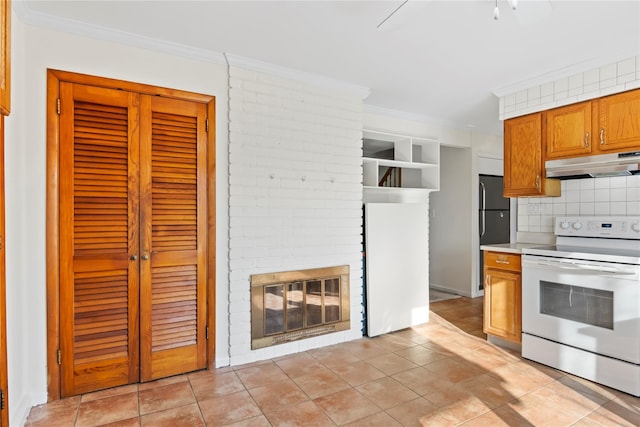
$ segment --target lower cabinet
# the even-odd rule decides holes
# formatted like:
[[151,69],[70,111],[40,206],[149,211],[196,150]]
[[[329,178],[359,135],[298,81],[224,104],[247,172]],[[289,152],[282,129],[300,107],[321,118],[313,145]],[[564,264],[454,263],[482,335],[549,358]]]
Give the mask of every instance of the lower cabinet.
[[483,331],[488,334],[518,343],[521,342],[521,259],[520,254],[486,251],[484,258],[484,318]]

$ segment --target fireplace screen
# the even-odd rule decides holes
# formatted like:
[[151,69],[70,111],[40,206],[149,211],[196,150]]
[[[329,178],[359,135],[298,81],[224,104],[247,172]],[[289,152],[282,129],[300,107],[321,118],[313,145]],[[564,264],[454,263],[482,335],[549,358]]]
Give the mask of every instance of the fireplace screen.
[[256,275],[251,276],[252,311],[252,348],[254,349],[322,334],[349,329],[349,266],[336,267]]

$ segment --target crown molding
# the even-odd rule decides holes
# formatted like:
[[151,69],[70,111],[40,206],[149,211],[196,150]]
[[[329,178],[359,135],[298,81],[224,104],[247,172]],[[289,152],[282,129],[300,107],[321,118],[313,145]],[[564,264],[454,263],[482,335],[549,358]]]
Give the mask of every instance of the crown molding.
[[539,76],[534,78],[503,86],[492,90],[497,97],[502,97],[511,94],[560,79],[568,77],[591,70],[599,68],[606,65],[614,64],[620,61],[635,57],[640,54],[637,52],[612,52],[607,55],[601,56],[596,59],[580,62]]
[[387,117],[419,122],[433,125],[437,125],[452,128],[460,128],[452,122],[419,114],[406,112],[368,104],[364,104],[363,109],[364,113],[381,115]]
[[226,65],[225,57],[222,53],[202,49],[127,32],[112,29],[75,20],[48,15],[31,9],[26,1],[14,1],[11,6],[18,18],[25,24],[49,29],[88,37],[96,39],[159,52],[215,64]]
[[363,104],[363,112],[366,114],[372,114],[392,118],[417,122],[432,126],[438,126],[449,131],[454,131],[497,136],[501,135],[500,132],[490,129],[471,126],[462,126],[452,121],[445,120],[424,115],[397,110],[376,106],[369,104]]
[[315,74],[289,68],[245,57],[229,53],[225,53],[228,65],[266,73],[285,78],[298,81],[305,83],[352,93],[363,99],[367,98],[371,92],[370,88],[330,78]]

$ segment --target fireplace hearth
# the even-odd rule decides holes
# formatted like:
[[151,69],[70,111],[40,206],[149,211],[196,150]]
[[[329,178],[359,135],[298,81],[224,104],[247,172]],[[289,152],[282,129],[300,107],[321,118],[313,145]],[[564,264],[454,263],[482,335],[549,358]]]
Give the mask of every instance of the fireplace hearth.
[[332,267],[251,275],[251,320],[252,350],[292,341],[349,329],[350,325],[349,282],[349,265]]

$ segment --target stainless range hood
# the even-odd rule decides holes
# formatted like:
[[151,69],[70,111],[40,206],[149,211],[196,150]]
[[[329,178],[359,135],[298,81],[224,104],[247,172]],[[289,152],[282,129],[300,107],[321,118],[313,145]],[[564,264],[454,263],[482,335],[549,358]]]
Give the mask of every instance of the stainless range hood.
[[640,151],[633,152],[606,154],[573,158],[554,160],[549,160],[545,162],[546,174],[547,178],[556,178],[565,179],[585,177],[594,177],[632,175],[640,170]]

